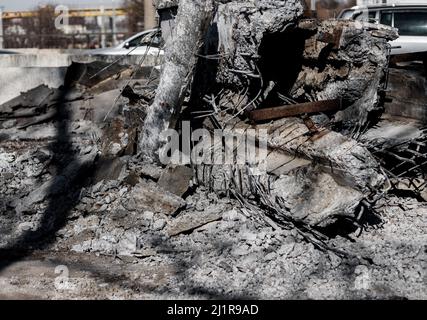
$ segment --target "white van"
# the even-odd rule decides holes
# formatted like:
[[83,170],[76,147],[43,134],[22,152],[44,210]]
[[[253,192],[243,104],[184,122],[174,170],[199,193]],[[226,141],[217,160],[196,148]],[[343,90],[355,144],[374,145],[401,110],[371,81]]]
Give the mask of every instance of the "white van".
[[427,2],[426,5],[405,5],[401,4],[385,5],[358,6],[347,9],[341,12],[338,18],[345,19],[361,20],[384,24],[397,28],[400,36],[397,40],[391,42],[392,48],[392,55],[419,53],[427,52]]

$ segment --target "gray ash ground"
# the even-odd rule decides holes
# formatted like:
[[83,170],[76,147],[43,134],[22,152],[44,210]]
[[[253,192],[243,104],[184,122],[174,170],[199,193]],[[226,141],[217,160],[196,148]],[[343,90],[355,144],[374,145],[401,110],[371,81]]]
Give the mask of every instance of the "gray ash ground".
[[[352,258],[342,258],[329,251],[321,251],[303,239],[296,230],[274,230],[268,225],[259,223],[255,212],[249,215],[233,197],[209,191],[188,183],[184,178],[173,184],[157,182],[165,170],[143,164],[135,156],[135,119],[143,118],[145,110],[120,101],[107,123],[103,120],[108,111],[104,98],[97,93],[97,87],[82,89],[87,98],[63,98],[55,107],[60,114],[53,118],[45,117],[46,123],[39,123],[40,115],[45,116],[48,111],[35,108],[27,121],[17,116],[28,109],[20,100],[11,107],[0,106],[5,115],[0,122],[0,299],[65,299],[69,298],[98,299],[254,298],[265,299],[427,299],[426,279],[427,204],[414,199],[389,195],[376,204],[378,217],[372,215],[361,233],[348,225],[334,225],[324,230],[330,237],[328,244],[348,253]],[[116,76],[101,83],[106,87],[111,81],[118,87]],[[116,90],[106,92],[111,99],[117,96]],[[185,177],[185,170],[178,174]],[[171,193],[172,188],[179,196]]]
[[[308,243],[294,230],[275,230],[247,215],[238,202],[224,195],[209,192],[201,187],[188,191],[182,198],[162,190],[156,182],[162,171],[157,168],[143,165],[135,158],[127,156],[97,164],[88,174],[92,183],[70,184],[65,189],[58,178],[46,198],[29,197],[45,184],[52,185],[52,177],[67,177],[68,158],[45,141],[3,141],[0,155],[1,177],[0,181],[1,203],[0,225],[1,231],[0,298],[85,299],[189,299],[193,298],[326,299],[423,299],[427,298],[426,280],[427,204],[412,198],[389,196],[377,203],[380,218],[369,222],[368,227],[359,235],[360,231],[337,226],[327,231],[331,238],[328,243],[359,258],[342,258],[331,252],[323,252]],[[76,159],[96,151],[98,146],[76,139],[80,136],[74,133],[72,141],[78,141],[66,150]],[[69,272],[65,287],[59,283],[63,274],[56,273],[58,266],[65,266]],[[16,207],[23,208],[22,212],[16,213]],[[29,200],[31,206],[22,205]]]
[[[237,202],[199,189],[185,199],[185,207],[173,216],[141,209],[140,204],[130,201],[133,187],[117,180],[101,182],[81,190],[80,201],[71,211],[65,224],[56,233],[54,239],[42,249],[38,249],[19,259],[4,257],[0,277],[0,298],[24,298],[63,299],[67,298],[100,299],[250,298],[271,299],[379,299],[423,299],[427,298],[426,281],[427,205],[416,200],[390,197],[381,208],[382,222],[374,224],[358,236],[357,232],[335,237],[329,241],[336,246],[364,259],[343,259],[330,252],[322,252],[302,239],[295,230],[276,230],[256,222],[242,212]],[[41,213],[23,214],[18,222],[3,214],[0,221],[4,232],[7,225],[15,238],[19,232],[37,228]],[[65,288],[57,285],[59,274],[54,273],[57,266],[66,266],[70,272]],[[193,223],[196,218],[202,222]],[[141,179],[139,183],[149,183]]]

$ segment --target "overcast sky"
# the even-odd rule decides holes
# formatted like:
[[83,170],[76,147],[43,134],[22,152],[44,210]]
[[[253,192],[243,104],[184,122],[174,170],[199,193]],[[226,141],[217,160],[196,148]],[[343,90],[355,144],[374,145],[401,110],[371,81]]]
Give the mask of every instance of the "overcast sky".
[[69,5],[75,7],[97,7],[101,5],[110,6],[114,3],[117,5],[121,3],[121,0],[0,0],[0,6],[3,6],[5,11],[26,10],[31,9],[35,7],[39,4],[45,4],[49,3],[58,4]]

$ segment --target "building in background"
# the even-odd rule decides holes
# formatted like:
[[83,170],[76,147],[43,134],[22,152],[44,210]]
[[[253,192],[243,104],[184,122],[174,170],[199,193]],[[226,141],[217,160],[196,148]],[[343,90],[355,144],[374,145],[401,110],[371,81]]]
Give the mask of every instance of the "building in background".
[[[152,0],[121,0],[83,1],[69,6],[70,12],[69,24],[62,26],[60,30],[54,27],[55,16],[55,5],[51,5],[35,7],[31,10],[17,12],[4,10],[1,15],[2,8],[0,4],[0,48],[95,48],[113,46],[130,36],[141,31],[157,27],[158,19]],[[307,14],[321,19],[336,18],[343,9],[358,5],[366,5],[388,3],[416,3],[425,4],[427,0],[306,0]],[[67,0],[63,0],[60,4],[67,3]],[[52,0],[51,3],[55,3],[60,0]]]
[[[157,24],[157,15],[151,0],[111,0],[103,2],[99,1],[97,6],[81,0],[81,4],[67,6],[69,10],[69,23],[57,28],[54,23],[58,15],[55,11],[56,5],[41,5],[30,10],[22,11],[10,11],[4,10],[3,14],[0,13],[0,48],[60,48],[64,49],[77,48],[94,48],[114,46],[131,35],[144,30],[154,28]],[[60,2],[66,4],[66,0]]]

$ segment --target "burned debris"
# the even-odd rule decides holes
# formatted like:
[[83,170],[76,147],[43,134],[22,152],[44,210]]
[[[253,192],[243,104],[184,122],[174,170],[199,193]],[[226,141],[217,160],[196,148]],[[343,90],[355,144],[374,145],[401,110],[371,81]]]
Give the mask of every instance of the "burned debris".
[[[275,121],[269,124],[258,124],[257,129],[266,129],[269,135],[268,149],[282,157],[283,165],[289,159],[297,164],[278,176],[263,177],[259,190],[269,190],[271,184],[283,185],[282,190],[292,181],[297,184],[290,193],[282,191],[282,210],[298,211],[314,226],[330,218],[348,213],[353,216],[365,198],[375,199],[387,189],[387,180],[378,163],[363,146],[355,140],[371,123],[375,123],[381,113],[388,65],[388,41],[397,38],[396,30],[372,24],[344,21],[318,21],[302,18],[303,6],[298,2],[273,1],[267,4],[247,1],[231,1],[212,5],[217,7],[211,24],[205,35],[204,43],[195,70],[186,69],[186,76],[180,76],[186,88],[193,84],[188,102],[189,107],[198,118],[205,118],[205,123],[209,128],[232,132],[245,132],[253,126],[250,122]],[[165,62],[172,67],[162,69],[161,82],[155,102],[155,108],[150,108],[150,120],[144,124],[145,135],[150,134],[153,125],[164,129],[176,122],[183,104],[182,87],[176,81],[164,82],[174,78],[174,69],[182,51],[174,40],[170,40]],[[219,191],[231,190],[249,196],[262,197],[245,170],[232,165],[210,166],[206,163],[196,164],[198,182]],[[187,18],[194,13],[190,8],[203,9],[200,4],[190,3],[177,17],[175,32],[179,33],[189,23],[200,29],[207,22]],[[323,194],[327,184],[320,184],[307,193],[307,186],[317,179],[313,175],[323,174],[325,181],[331,181],[333,190],[342,185],[349,194],[347,201],[338,193],[327,195]],[[156,149],[162,143],[158,134],[142,139],[141,152],[154,154],[149,146],[155,138]],[[308,194],[319,192],[318,197],[328,199],[328,203],[311,211]],[[199,47],[200,37],[188,39],[173,33],[172,38]],[[274,44],[280,42],[287,43],[281,58]],[[304,199],[308,205],[296,206],[295,199]],[[222,153],[222,145],[213,146],[215,153]],[[285,173],[291,180],[281,179]],[[172,92],[181,92],[181,98]],[[291,116],[304,116],[302,120]],[[279,200],[270,200],[277,205]],[[173,96],[173,104],[168,101]]]
[[[384,222],[381,214],[391,209],[386,206],[405,190],[421,201],[426,201],[426,130],[420,122],[397,120],[384,115],[389,75],[389,42],[398,36],[394,28],[364,22],[333,20],[319,21],[304,16],[304,5],[300,0],[170,1],[158,0],[157,5],[163,37],[166,41],[165,55],[156,67],[110,63],[74,63],[69,67],[63,88],[39,86],[0,106],[0,206],[1,248],[6,251],[36,248],[103,254],[126,260],[151,258],[154,265],[166,259],[179,260],[180,253],[191,260],[194,256],[180,247],[184,245],[198,249],[199,263],[218,278],[231,269],[236,259],[242,259],[241,267],[249,272],[254,261],[270,262],[279,272],[287,259],[297,261],[301,256],[312,273],[318,264],[334,270],[345,261],[352,267],[364,266],[374,259],[386,259],[385,253],[357,247],[346,240],[367,231]],[[162,134],[170,128],[179,132],[177,152],[183,163],[163,162],[168,141]],[[256,162],[239,161],[240,144],[254,152]],[[194,282],[185,285],[197,288],[207,276],[191,269],[184,276],[192,275]],[[197,129],[204,132],[197,141],[184,141]],[[372,245],[370,233],[361,237],[361,246]],[[422,226],[414,246],[421,252]],[[393,284],[391,291],[407,295],[406,291]],[[232,162],[215,161],[225,155],[231,156]],[[375,281],[383,282],[380,270],[376,269]],[[263,292],[265,297],[279,297],[279,293]],[[414,277],[414,288],[423,279]],[[266,140],[260,141],[260,132],[264,132]],[[426,296],[420,289],[414,296]],[[202,149],[197,160],[192,156]],[[335,271],[325,277],[333,278]],[[232,148],[226,145],[231,138]]]

